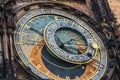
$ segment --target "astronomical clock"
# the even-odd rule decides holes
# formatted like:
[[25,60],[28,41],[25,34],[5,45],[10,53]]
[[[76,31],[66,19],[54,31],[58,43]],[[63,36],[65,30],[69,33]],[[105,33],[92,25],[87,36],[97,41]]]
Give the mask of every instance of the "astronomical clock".
[[21,7],[17,6],[16,5],[17,9],[14,10],[16,17],[15,25],[12,38],[13,43],[12,48],[13,46],[13,51],[18,62],[28,74],[30,74],[35,77],[40,78],[34,80],[110,80],[111,76],[113,75],[114,69],[113,56],[111,59],[110,55],[110,51],[107,45],[107,40],[105,40],[105,36],[103,32],[99,32],[99,27],[101,27],[98,22],[89,15],[88,15],[83,11],[77,9],[73,7],[63,4],[60,2],[39,2],[35,1],[37,2],[27,3],[23,3]]

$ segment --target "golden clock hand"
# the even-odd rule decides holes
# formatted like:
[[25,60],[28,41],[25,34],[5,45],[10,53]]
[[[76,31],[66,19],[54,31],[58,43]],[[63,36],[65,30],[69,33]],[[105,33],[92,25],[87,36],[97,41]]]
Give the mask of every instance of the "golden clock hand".
[[61,44],[62,45],[63,45],[74,40],[78,39],[82,36],[84,35],[82,35],[73,39],[71,39],[68,41]]
[[[98,53],[100,48],[100,46],[99,48],[96,42],[92,44],[92,46],[96,51],[96,53]],[[90,58],[94,60],[103,66],[105,65],[102,64],[98,61],[92,58]]]
[[[74,46],[76,45],[64,44],[64,46]],[[89,46],[81,45],[80,46],[87,48]]]
[[[77,48],[72,48],[72,49],[80,51],[80,53],[84,53],[85,51],[85,49],[83,49],[88,47],[86,46],[81,46],[85,48],[79,48],[75,49]],[[73,45],[65,44],[64,46],[68,47],[75,46],[77,45]],[[83,52],[83,50],[84,50],[84,51]]]

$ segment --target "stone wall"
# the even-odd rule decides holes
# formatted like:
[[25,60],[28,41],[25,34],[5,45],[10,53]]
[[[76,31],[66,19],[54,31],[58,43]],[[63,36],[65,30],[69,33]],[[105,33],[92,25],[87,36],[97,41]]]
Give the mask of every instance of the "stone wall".
[[108,0],[108,2],[112,11],[117,19],[117,20],[120,25],[120,0]]
[[55,0],[63,4],[68,5],[77,9],[83,12],[93,18],[94,16],[91,9],[90,4],[90,0],[86,0],[86,2],[85,3],[79,2],[77,0],[77,2],[73,0],[62,0],[64,1],[60,0]]

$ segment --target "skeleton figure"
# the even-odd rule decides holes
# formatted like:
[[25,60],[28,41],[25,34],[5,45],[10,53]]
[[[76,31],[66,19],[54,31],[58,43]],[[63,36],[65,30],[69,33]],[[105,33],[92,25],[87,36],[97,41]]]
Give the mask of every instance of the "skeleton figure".
[[106,19],[104,18],[102,18],[102,22],[101,25],[103,29],[103,32],[108,39],[111,39],[112,34],[111,31],[111,27],[106,23]]

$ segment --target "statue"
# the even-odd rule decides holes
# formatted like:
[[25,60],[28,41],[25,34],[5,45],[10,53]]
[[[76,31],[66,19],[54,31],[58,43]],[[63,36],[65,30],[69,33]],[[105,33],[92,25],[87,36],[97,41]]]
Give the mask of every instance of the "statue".
[[106,20],[103,16],[102,20],[101,25],[103,29],[103,32],[107,38],[107,39],[111,39],[112,35],[112,30],[111,26],[109,26],[106,22]]

